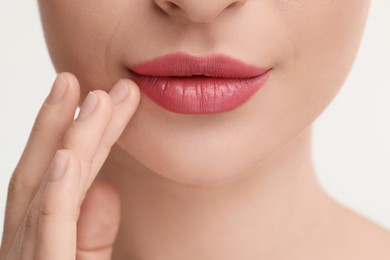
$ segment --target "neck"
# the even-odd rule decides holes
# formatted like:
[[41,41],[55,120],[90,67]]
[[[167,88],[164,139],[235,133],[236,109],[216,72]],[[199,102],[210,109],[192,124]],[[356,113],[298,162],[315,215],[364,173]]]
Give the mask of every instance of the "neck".
[[293,259],[286,256],[302,244],[306,245],[316,233],[320,233],[331,204],[330,200],[321,189],[317,181],[311,158],[311,128],[308,128],[266,161],[255,167],[243,177],[213,186],[190,185],[176,182],[152,172],[137,161],[118,146],[114,146],[98,177],[109,180],[118,190],[121,196],[122,215],[120,229],[114,251],[114,259],[211,259],[276,259],[282,251],[286,257],[280,259]]

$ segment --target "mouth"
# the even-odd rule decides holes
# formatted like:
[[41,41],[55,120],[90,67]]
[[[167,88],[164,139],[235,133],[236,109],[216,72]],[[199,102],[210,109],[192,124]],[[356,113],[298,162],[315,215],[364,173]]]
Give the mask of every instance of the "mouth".
[[167,55],[129,67],[129,75],[139,86],[141,90],[153,101],[162,107],[172,112],[183,114],[212,114],[226,112],[239,107],[243,104],[266,82],[271,68],[262,68],[247,64],[233,58],[223,55],[211,55],[204,57],[198,57],[180,52]]

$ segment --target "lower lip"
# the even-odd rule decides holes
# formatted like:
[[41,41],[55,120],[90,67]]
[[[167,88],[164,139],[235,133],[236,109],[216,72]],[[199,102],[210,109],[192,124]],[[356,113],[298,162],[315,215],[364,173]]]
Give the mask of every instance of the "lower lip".
[[213,114],[225,112],[233,110],[239,107],[247,101],[260,87],[264,85],[268,77],[270,69],[263,74],[256,77],[248,78],[216,78],[200,76],[184,77],[158,77],[142,75],[130,72],[132,78],[139,86],[142,91],[157,104],[166,109],[172,112],[183,114]]

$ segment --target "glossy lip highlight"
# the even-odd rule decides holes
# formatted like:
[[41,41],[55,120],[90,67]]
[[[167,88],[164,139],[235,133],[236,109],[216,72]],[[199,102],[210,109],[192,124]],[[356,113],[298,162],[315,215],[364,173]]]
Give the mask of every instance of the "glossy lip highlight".
[[265,83],[271,69],[259,68],[242,62],[224,55],[211,55],[204,57],[198,57],[180,52],[159,57],[150,61],[145,62],[129,67],[129,75],[139,86],[144,93],[155,102],[169,111],[184,114],[209,114],[226,112],[236,108],[244,103]]

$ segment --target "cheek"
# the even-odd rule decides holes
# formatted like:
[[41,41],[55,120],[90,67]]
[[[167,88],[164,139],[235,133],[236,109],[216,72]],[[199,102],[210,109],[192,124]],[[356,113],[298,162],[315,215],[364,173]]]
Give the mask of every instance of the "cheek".
[[[294,49],[294,55],[290,62],[287,78],[301,85],[303,89],[298,90],[305,94],[307,100],[323,100],[321,106],[325,106],[336,93],[346,78],[350,69],[357,52],[364,27],[369,5],[369,1],[359,0],[344,1],[296,1],[301,3],[290,4],[290,8],[281,14],[288,29],[286,31],[290,32],[288,40],[293,43]],[[296,14],[300,14],[298,18]]]
[[81,1],[65,0],[42,0],[38,2],[45,38],[52,61],[56,71],[68,71],[74,73],[80,81],[82,91],[82,95],[93,89],[99,89],[108,90],[114,83],[113,79],[109,79],[109,74],[106,67],[106,49],[109,44],[111,39],[110,35],[115,29],[120,19],[121,15],[128,5],[128,1],[121,0],[105,1],[101,1],[85,0]]
[[269,89],[268,98],[273,100],[278,107],[271,108],[273,117],[281,119],[278,124],[287,130],[295,131],[313,122],[318,115],[325,109],[340,89],[348,75],[358,50],[368,11],[369,1],[292,1],[284,4],[284,9],[278,13],[287,33],[285,40],[291,43],[291,55],[285,59],[275,79],[275,85]]

